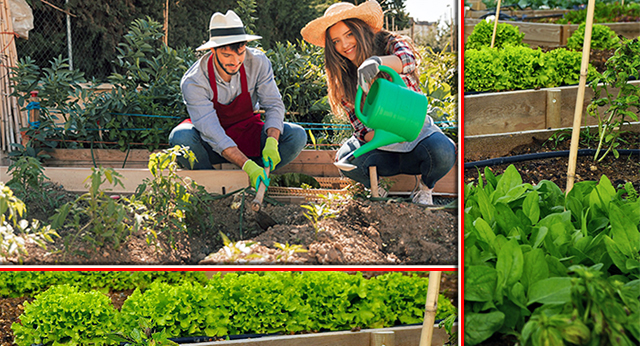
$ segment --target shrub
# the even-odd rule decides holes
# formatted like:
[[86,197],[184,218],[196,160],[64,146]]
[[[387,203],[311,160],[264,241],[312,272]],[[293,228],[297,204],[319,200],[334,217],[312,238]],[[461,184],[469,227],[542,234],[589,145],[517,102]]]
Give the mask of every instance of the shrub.
[[117,313],[109,298],[103,294],[96,291],[90,292],[79,292],[77,288],[67,285],[55,286],[36,296],[33,302],[24,304],[24,312],[20,317],[20,323],[14,323],[12,327],[15,337],[14,342],[20,346],[36,344],[93,344],[97,345],[118,344],[107,340],[108,335],[119,329],[115,317]]
[[[595,49],[606,50],[615,49],[621,46],[621,40],[615,32],[614,30],[604,25],[595,24],[592,28],[591,45],[591,49]],[[583,49],[586,26],[583,22],[579,27],[569,38],[567,42],[567,48],[574,50],[581,50]]]
[[[465,45],[465,51],[472,49],[479,49],[482,47],[490,47],[494,25],[493,23],[482,19],[474,28]],[[520,32],[518,27],[505,23],[498,23],[495,41],[494,44],[494,48],[503,48],[509,45],[516,46],[521,46],[525,34]]]

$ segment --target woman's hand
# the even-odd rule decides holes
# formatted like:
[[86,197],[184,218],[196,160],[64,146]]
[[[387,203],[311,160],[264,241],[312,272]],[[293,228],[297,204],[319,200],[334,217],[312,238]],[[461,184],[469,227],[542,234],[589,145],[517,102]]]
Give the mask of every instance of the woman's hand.
[[369,84],[379,71],[379,66],[383,63],[379,56],[372,56],[363,62],[358,69],[358,86],[362,88],[365,93],[368,93],[369,89]]

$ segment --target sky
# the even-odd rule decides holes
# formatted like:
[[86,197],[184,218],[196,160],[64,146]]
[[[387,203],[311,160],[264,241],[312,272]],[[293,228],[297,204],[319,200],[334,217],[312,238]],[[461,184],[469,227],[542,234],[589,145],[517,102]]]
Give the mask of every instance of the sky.
[[454,0],[405,0],[406,9],[410,16],[419,21],[427,21],[434,22],[440,19],[449,21],[452,13],[455,16]]

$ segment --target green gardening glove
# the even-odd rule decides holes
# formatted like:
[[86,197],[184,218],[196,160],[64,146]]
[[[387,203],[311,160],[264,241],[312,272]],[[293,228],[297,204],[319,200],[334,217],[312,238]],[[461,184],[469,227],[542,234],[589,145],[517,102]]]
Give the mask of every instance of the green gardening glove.
[[278,150],[278,141],[272,137],[268,137],[266,140],[265,146],[262,152],[262,156],[263,162],[265,167],[269,166],[273,171],[277,164],[281,162],[281,159]]
[[264,168],[258,166],[255,162],[251,160],[247,160],[243,166],[242,169],[249,175],[251,186],[257,190],[259,185],[262,182],[268,188],[270,181],[265,172]]

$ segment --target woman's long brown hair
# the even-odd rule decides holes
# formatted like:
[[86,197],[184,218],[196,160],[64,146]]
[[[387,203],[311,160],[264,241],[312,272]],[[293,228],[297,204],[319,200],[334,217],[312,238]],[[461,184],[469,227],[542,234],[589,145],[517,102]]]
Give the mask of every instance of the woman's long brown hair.
[[[337,115],[344,115],[341,102],[343,99],[350,103],[354,103],[357,89],[357,70],[360,64],[373,55],[387,55],[390,43],[389,36],[396,36],[387,30],[382,30],[376,34],[367,23],[361,20],[356,18],[342,20],[350,30],[356,40],[356,59],[357,65],[341,55],[337,52],[327,29],[325,35],[325,65],[327,76],[328,96],[330,105],[333,113]],[[418,60],[419,54],[413,46],[409,38],[405,38],[410,45],[413,52]],[[420,78],[416,69],[414,72],[416,78]]]

